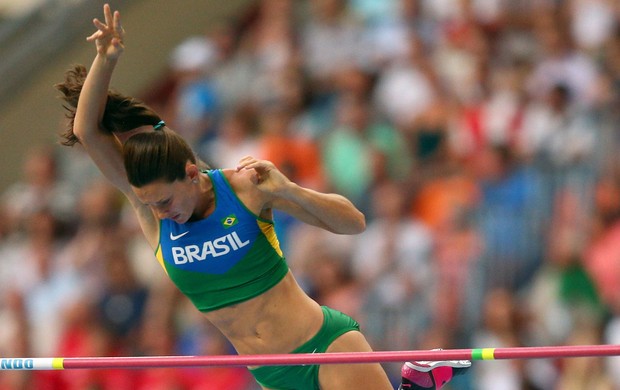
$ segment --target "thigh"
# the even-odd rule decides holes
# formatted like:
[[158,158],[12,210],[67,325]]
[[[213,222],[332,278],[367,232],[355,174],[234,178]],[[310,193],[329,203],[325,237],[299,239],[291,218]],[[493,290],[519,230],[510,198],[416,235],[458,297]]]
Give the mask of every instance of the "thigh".
[[[367,364],[363,364],[333,364],[321,365],[319,369],[319,382],[322,390],[339,390],[349,388],[363,388],[377,390],[394,390],[387,375],[379,363]],[[361,332],[357,331],[349,331],[336,339],[329,347],[326,352],[368,352],[373,351]]]

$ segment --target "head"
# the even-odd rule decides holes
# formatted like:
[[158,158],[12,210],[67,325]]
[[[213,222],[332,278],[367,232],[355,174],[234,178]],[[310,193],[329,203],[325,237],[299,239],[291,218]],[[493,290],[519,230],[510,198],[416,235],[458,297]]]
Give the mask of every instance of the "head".
[[198,188],[200,172],[195,155],[185,140],[172,130],[164,127],[151,131],[145,131],[135,134],[126,141],[123,147],[123,158],[128,180],[140,201],[151,207],[158,217],[172,219],[179,223],[185,223],[200,207],[194,188]]
[[58,162],[57,157],[53,149],[47,146],[41,145],[30,147],[27,153],[22,167],[25,180],[27,180],[29,184],[41,191],[44,191],[53,188],[58,179]]
[[[179,135],[165,126],[159,115],[138,99],[109,91],[101,125],[103,131],[114,135],[122,145],[124,164],[128,180],[139,199],[151,207],[158,217],[174,219],[178,222],[186,222],[199,206],[192,195],[197,193],[190,190],[197,187],[200,169],[208,167],[200,161],[198,167],[196,157],[187,142]],[[73,132],[73,125],[77,104],[86,75],[86,67],[78,65],[66,73],[64,82],[55,86],[61,92],[70,121],[70,126],[63,136],[63,145],[71,146],[80,141]]]

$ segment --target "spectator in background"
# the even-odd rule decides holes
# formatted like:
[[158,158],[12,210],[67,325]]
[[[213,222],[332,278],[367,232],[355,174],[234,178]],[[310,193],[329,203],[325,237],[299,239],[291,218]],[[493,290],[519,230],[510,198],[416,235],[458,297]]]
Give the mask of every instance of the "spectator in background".
[[411,34],[418,31],[418,22],[425,27],[428,25],[420,20],[413,22],[417,10],[415,6],[417,1],[388,0],[379,2],[363,0],[353,0],[348,2],[351,11],[363,23],[365,48],[367,60],[367,65],[373,72],[380,72],[384,66],[394,60],[404,57],[408,47],[408,41]]
[[231,111],[241,106],[252,105],[253,101],[253,95],[248,93],[248,87],[253,85],[257,72],[257,66],[252,48],[244,38],[244,28],[238,28],[232,21],[227,21],[215,27],[211,33],[210,38],[219,54],[218,65],[212,71],[212,78],[220,99],[222,111]]
[[332,86],[335,79],[342,68],[359,66],[363,67],[365,61],[364,36],[361,22],[348,8],[346,0],[311,0],[309,4],[310,10],[309,16],[304,25],[301,38],[303,63],[309,74],[316,93],[323,96],[332,92]]
[[49,210],[41,210],[31,214],[28,218],[24,237],[5,253],[2,266],[11,269],[12,279],[1,288],[8,292],[14,289],[23,299],[25,317],[28,323],[29,355],[36,357],[54,356],[57,346],[59,336],[62,332],[63,311],[67,308],[87,290],[72,264],[61,256],[64,243],[59,237],[59,222]]
[[448,124],[450,112],[450,102],[446,102],[441,99],[435,99],[432,104],[415,118],[403,123],[397,127],[398,131],[403,135],[413,160],[413,172],[412,176],[420,175],[426,177],[432,175],[437,168],[443,166],[445,161],[452,159],[448,143]]
[[[29,323],[24,303],[24,295],[14,289],[3,289],[0,298],[0,356],[30,356],[32,340],[28,332]],[[25,389],[31,387],[33,383],[32,373],[26,370],[21,371],[11,371],[4,372],[0,379],[0,389],[5,390]]]
[[[471,12],[470,2],[454,1],[446,2],[426,2],[435,5],[452,3],[450,8],[445,10],[447,19],[443,21],[441,30],[438,35],[441,39],[430,51],[430,65],[437,75],[438,84],[445,88],[452,97],[465,107],[478,102],[483,96],[487,72],[491,54],[491,44],[481,25],[477,24]],[[457,14],[453,14],[462,6],[464,11]]]
[[385,179],[404,179],[408,174],[411,167],[411,158],[403,136],[388,122],[382,122],[375,116],[369,101],[366,99],[350,95],[343,95],[339,97],[338,110],[338,122],[333,130],[323,139],[322,150],[322,164],[325,168],[328,183],[338,192],[346,195],[357,205],[365,210],[368,206],[368,198],[369,190],[373,184]]
[[522,86],[523,78],[521,66],[517,64],[497,65],[487,71],[481,81],[482,92],[476,98],[464,103],[455,102],[450,113],[449,127],[449,134],[450,148],[460,157],[467,161],[489,145],[503,144],[512,149],[518,148],[520,142],[530,139],[524,133],[527,127],[523,124],[526,101]]
[[136,342],[149,297],[147,286],[142,285],[138,280],[127,255],[126,245],[121,235],[112,244],[108,243],[102,250],[102,260],[104,268],[103,288],[100,294],[96,297],[95,306],[97,310],[96,316],[99,320],[101,325],[111,337],[114,349],[125,355],[135,354],[138,350],[138,346]]
[[565,7],[569,13],[571,34],[577,48],[581,50],[588,55],[597,55],[597,51],[612,37],[617,21],[615,18],[618,5],[612,0],[574,0],[566,3]]
[[430,165],[423,175],[411,181],[416,191],[411,196],[409,207],[409,212],[412,217],[420,220],[432,231],[434,236],[440,238],[446,229],[450,230],[454,223],[462,217],[473,213],[480,199],[480,190],[475,179],[465,166],[452,157],[444,159],[439,163]]
[[436,295],[431,303],[431,313],[432,325],[440,328],[449,330],[458,346],[463,346],[464,335],[470,334],[476,327],[479,321],[477,308],[479,308],[485,291],[484,284],[484,276],[480,270],[484,248],[483,239],[474,221],[472,210],[468,207],[463,207],[452,211],[451,215],[433,232],[434,245],[434,256],[431,260],[432,272],[435,277],[435,284],[432,288]]
[[252,155],[258,155],[260,148],[257,138],[257,124],[256,111],[250,106],[241,106],[225,113],[224,111],[218,131],[220,135],[211,142],[206,143],[198,150],[198,154],[206,159],[209,165],[219,168],[224,167],[235,166],[238,161],[245,156]]
[[[520,328],[522,321],[517,299],[509,290],[501,288],[490,290],[485,296],[482,308],[482,324],[475,333],[472,341],[473,346],[491,348],[514,347],[520,346],[522,342],[519,338]],[[488,364],[477,366],[474,370],[476,389],[483,390],[519,390],[527,386],[521,373],[522,365],[518,360],[489,361]]]
[[[558,379],[556,383],[557,388],[569,390],[591,389],[596,390],[614,390],[617,386],[612,381],[604,369],[604,359],[596,356],[573,358],[567,358],[561,359],[559,364],[560,370]],[[574,325],[570,336],[564,343],[567,345],[597,345],[602,343],[599,324],[586,319]]]
[[585,266],[595,283],[598,292],[605,303],[610,307],[615,308],[616,303],[620,296],[620,266],[616,260],[620,255],[620,245],[618,244],[620,236],[620,183],[616,173],[603,177],[597,181],[595,194],[594,225],[594,230],[590,239],[584,250]]
[[[350,262],[350,257],[355,244],[355,237],[346,235],[335,235],[329,234],[315,227],[300,223],[295,223],[290,225],[290,229],[287,233],[288,242],[294,243],[294,245],[289,245],[289,253],[287,257],[287,261],[292,269],[296,269],[296,276],[299,280],[301,286],[309,295],[314,296],[315,292],[314,279],[316,275],[313,271],[313,264],[316,260],[315,253],[325,253],[330,259],[345,262]],[[340,268],[350,270],[350,264],[345,264]]]
[[527,86],[529,94],[536,99],[544,98],[556,85],[566,85],[571,104],[576,104],[580,107],[591,107],[595,95],[594,88],[597,69],[593,60],[575,47],[574,37],[570,33],[570,26],[567,22],[558,18],[552,7],[545,9],[539,9],[535,21],[534,30],[537,35],[538,50],[536,62],[527,81]]
[[600,148],[600,141],[602,137],[600,129],[594,122],[592,113],[571,102],[569,87],[562,85],[556,85],[550,91],[544,102],[532,101],[525,109],[523,121],[523,136],[521,144],[525,146],[523,150],[532,161],[534,169],[544,178],[547,195],[550,202],[555,202],[557,196],[566,191],[570,191],[580,199],[580,203],[585,206],[592,204],[593,188],[597,170],[601,165],[594,151]]
[[[363,322],[370,336],[382,349],[411,348],[421,333],[428,325],[431,316],[435,287],[432,283],[436,278],[432,263],[434,244],[434,239],[429,229],[420,221],[410,217],[406,212],[407,195],[402,186],[396,181],[385,181],[373,187],[368,225],[366,230],[356,238],[351,260],[355,279],[363,286],[367,286],[364,291]],[[392,329],[388,334],[387,328]]]
[[532,207],[543,199],[540,179],[536,173],[521,166],[515,158],[513,151],[505,145],[485,147],[475,158],[474,168],[480,190],[480,199],[476,209],[477,223],[484,239],[484,258],[488,283],[488,288],[504,288],[510,291],[515,291],[527,285],[540,264],[542,247],[542,226],[540,222],[544,217]]
[[592,153],[596,144],[598,134],[586,111],[581,110],[571,102],[570,89],[565,85],[559,84],[552,87],[544,100],[532,102],[527,108],[524,114],[522,142],[525,153],[532,156],[538,163],[548,167],[552,170],[552,174],[557,174],[563,171],[573,171],[577,174],[580,166],[586,169],[594,161]]
[[312,257],[308,259],[306,264],[309,280],[310,292],[315,299],[348,315],[358,318],[364,318],[362,311],[362,305],[364,301],[364,294],[359,279],[354,277],[351,268],[351,260],[348,254],[333,248],[328,248],[324,246],[317,246]]
[[171,68],[176,85],[172,96],[171,111],[169,121],[177,128],[182,129],[182,134],[188,141],[193,148],[197,149],[205,142],[213,140],[217,126],[220,101],[219,93],[212,79],[214,69],[217,65],[220,54],[207,35],[188,38],[176,47],[171,55]]
[[278,99],[263,108],[265,111],[269,112],[273,106],[288,111],[288,115],[290,116],[291,126],[290,132],[295,136],[308,142],[317,142],[320,137],[325,134],[332,124],[332,119],[330,115],[322,115],[321,110],[312,110],[312,98],[308,80],[301,67],[288,67],[280,73],[273,87],[277,90],[276,94]]
[[49,146],[34,146],[25,154],[22,166],[22,179],[3,191],[1,199],[10,230],[19,230],[25,228],[31,214],[45,210],[51,212],[61,227],[73,221],[74,211],[71,207],[75,200],[75,195],[71,187],[62,181],[54,148]]
[[123,201],[112,186],[99,177],[85,187],[78,198],[77,214],[74,231],[63,247],[62,258],[80,275],[80,279],[84,281],[89,287],[87,295],[94,299],[101,291],[103,287],[103,277],[106,267],[105,254],[106,248],[109,244],[110,237],[117,236],[122,236],[126,228],[121,223],[121,216]]
[[[85,295],[76,300],[63,314],[63,332],[59,335],[58,348],[54,356],[72,357],[93,356],[118,356],[118,352],[110,334],[100,322],[90,296]],[[118,369],[110,370],[87,369],[83,370],[40,371],[35,377],[37,381],[36,388],[43,388],[53,390],[79,390],[91,388],[96,388],[104,390],[128,390],[134,388],[136,371]]]
[[273,105],[262,110],[259,120],[259,136],[260,150],[259,155],[272,162],[295,181],[313,188],[325,188],[324,172],[321,160],[319,143],[315,140],[305,137],[295,130],[295,123],[287,106],[283,105]]
[[402,57],[394,59],[387,64],[379,74],[374,99],[379,112],[387,119],[398,126],[415,121],[419,115],[432,105],[438,94],[434,80],[435,76],[426,59],[424,49],[420,44],[419,38],[411,34],[406,42],[407,48]]
[[243,44],[246,45],[255,65],[253,80],[246,93],[250,97],[252,105],[260,108],[283,102],[283,91],[281,87],[281,74],[301,66],[299,54],[299,41],[296,26],[297,19],[293,0],[262,0],[258,3],[256,16],[243,35]]

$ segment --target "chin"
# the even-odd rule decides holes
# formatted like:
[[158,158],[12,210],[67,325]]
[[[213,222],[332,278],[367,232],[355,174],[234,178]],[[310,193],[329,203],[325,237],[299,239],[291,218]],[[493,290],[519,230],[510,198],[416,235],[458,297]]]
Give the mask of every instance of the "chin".
[[187,222],[188,218],[185,217],[181,215],[179,215],[172,218],[170,219],[177,223],[181,224]]

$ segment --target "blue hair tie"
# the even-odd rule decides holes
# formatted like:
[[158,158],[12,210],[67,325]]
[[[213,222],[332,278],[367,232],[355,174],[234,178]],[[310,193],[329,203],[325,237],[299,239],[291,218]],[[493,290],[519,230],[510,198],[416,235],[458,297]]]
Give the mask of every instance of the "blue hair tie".
[[162,119],[160,122],[153,126],[154,128],[154,130],[159,130],[165,126],[165,123]]

